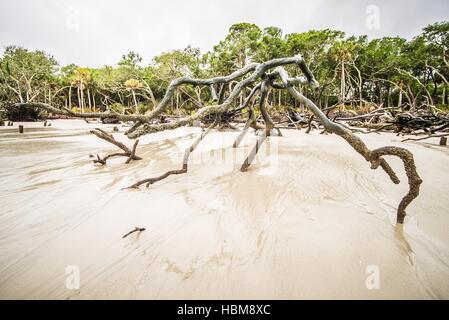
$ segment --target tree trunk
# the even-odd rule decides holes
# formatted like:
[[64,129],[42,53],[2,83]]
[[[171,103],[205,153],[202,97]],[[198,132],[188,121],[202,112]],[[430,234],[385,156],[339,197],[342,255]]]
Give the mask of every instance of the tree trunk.
[[72,103],[71,99],[72,93],[72,86],[70,85],[69,89],[68,104],[69,104],[68,108],[71,109],[72,107]]
[[82,108],[81,103],[80,92],[80,88],[78,85],[77,90],[77,95],[78,103],[78,107],[81,111]]
[[81,108],[81,112],[84,113],[84,91],[82,86],[80,89]]
[[343,60],[341,68],[341,86],[340,90],[341,96],[341,102],[344,102],[345,100],[345,64]]
[[91,90],[87,89],[87,96],[89,109],[92,110],[91,99],[90,91]]
[[446,103],[446,98],[447,86],[446,84],[443,88],[442,97],[442,104],[445,105]]
[[135,91],[133,90],[131,90],[133,98],[135,110],[135,113],[139,112],[138,111],[138,107],[136,98]]

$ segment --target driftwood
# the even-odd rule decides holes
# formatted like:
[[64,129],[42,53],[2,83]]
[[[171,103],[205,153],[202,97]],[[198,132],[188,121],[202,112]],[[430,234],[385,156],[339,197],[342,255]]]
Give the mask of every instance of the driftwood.
[[440,143],[440,145],[446,145],[446,143],[444,143],[445,140],[442,139],[446,139],[446,141],[447,143],[447,138],[445,137],[449,136],[449,133],[446,134],[432,135],[430,135],[425,137],[419,138],[409,138],[402,140],[402,142],[413,141],[419,141],[432,138],[441,138]]
[[134,227],[136,228],[134,229],[122,236],[122,238],[125,238],[132,234],[136,232],[140,232],[139,233],[146,230],[145,228]]
[[257,154],[261,146],[269,135],[270,133],[270,129],[268,128],[264,130],[263,130],[262,134],[258,136],[258,138],[255,145],[251,151],[250,152],[248,156],[245,160],[241,167],[241,171],[243,172],[247,171]]
[[182,168],[178,170],[172,170],[168,171],[161,175],[157,177],[141,180],[130,186],[127,188],[137,188],[141,185],[145,183],[148,188],[152,184],[159,181],[164,179],[171,175],[177,175],[187,173],[188,167],[188,162],[190,155],[195,149],[207,134],[211,131],[213,127],[215,127],[216,123],[213,123],[211,126],[201,133],[199,137],[195,140],[193,144],[185,150]]
[[399,108],[385,108],[381,106],[375,110],[367,114],[358,115],[349,117],[344,117],[336,116],[334,120],[337,121],[345,121],[355,126],[369,129],[373,129],[377,131],[390,130],[399,133],[407,134],[417,132],[421,130],[426,133],[433,134],[446,131],[449,129],[449,115],[442,113],[435,113],[432,108],[425,110],[405,111]]
[[[120,142],[115,139],[112,134],[109,134],[102,129],[96,128],[95,130],[91,130],[90,133],[94,134],[99,138],[113,144],[125,152],[119,153],[114,153],[106,155],[102,158],[97,154],[95,159],[93,161],[94,163],[98,163],[102,165],[105,165],[108,159],[114,157],[123,156],[128,158],[125,164],[127,164],[132,160],[141,160],[142,158],[136,155],[136,150],[139,140],[136,140],[131,150],[127,146]],[[92,154],[90,157],[95,158]]]
[[[59,109],[46,104],[36,103],[15,104],[11,107],[19,107],[23,106],[40,107],[52,113],[83,118],[95,118],[134,123],[125,134],[128,138],[135,139],[143,135],[193,124],[199,121],[206,123],[214,121],[185,152],[181,169],[168,171],[160,176],[139,181],[128,188],[136,188],[144,184],[148,186],[169,176],[187,173],[188,161],[190,155],[205,136],[223,119],[227,123],[246,108],[248,116],[245,126],[234,143],[234,148],[238,146],[250,127],[263,132],[258,138],[256,144],[240,169],[245,172],[250,166],[260,147],[270,134],[272,129],[276,129],[280,137],[281,132],[272,119],[266,107],[266,98],[268,89],[287,90],[295,100],[309,109],[313,115],[306,121],[309,133],[315,121],[324,128],[322,133],[332,133],[341,137],[375,169],[381,167],[396,185],[400,182],[397,176],[384,157],[395,156],[402,160],[409,184],[409,191],[402,199],[397,210],[397,222],[403,224],[407,207],[418,195],[422,181],[417,172],[412,153],[403,148],[397,147],[386,147],[370,150],[362,140],[349,127],[337,121],[361,121],[367,125],[380,124],[390,124],[396,127],[396,131],[424,129],[432,133],[449,127],[448,117],[440,115],[432,115],[432,117],[404,117],[402,113],[382,107],[367,115],[344,117],[335,116],[333,121],[310,100],[300,93],[294,85],[309,85],[315,88],[319,85],[302,57],[299,55],[294,57],[274,59],[261,63],[251,63],[227,76],[223,76],[207,79],[195,79],[188,77],[179,78],[172,81],[160,103],[151,111],[144,115],[124,115],[111,112],[80,114],[67,109]],[[162,121],[155,123],[163,114],[176,90],[186,84],[196,86],[206,86],[211,89],[213,103],[200,108],[193,114],[170,122]],[[111,154],[103,158],[97,157],[96,163],[105,164],[107,159],[113,156],[128,156],[128,161],[141,159],[135,155],[136,142],[131,150],[100,129],[96,129],[93,134],[119,147],[124,153]],[[259,101],[258,105],[264,124],[263,126],[256,121],[250,100],[254,102],[254,96],[259,91]],[[303,76],[291,78],[283,67],[288,65],[296,65],[302,71]],[[235,102],[245,90],[253,86],[250,95],[241,106],[235,108]],[[227,96],[224,92],[225,84],[235,83]],[[216,93],[216,86],[220,86],[220,93]]]
[[399,157],[403,162],[408,179],[409,187],[409,191],[404,197],[398,206],[397,215],[397,223],[403,223],[406,214],[405,211],[406,207],[419,195],[419,191],[422,181],[417,172],[413,156],[408,150],[398,147],[386,147],[373,150],[368,149],[364,142],[357,136],[343,126],[328,119],[324,113],[310,100],[304,96],[292,86],[291,81],[286,71],[282,68],[278,68],[276,72],[279,74],[283,84],[294,98],[308,107],[321,122],[327,131],[337,134],[344,139],[360,154],[370,163],[372,169],[376,169],[380,166],[389,176],[393,183],[398,184],[400,181],[392,169],[383,157],[389,155]]

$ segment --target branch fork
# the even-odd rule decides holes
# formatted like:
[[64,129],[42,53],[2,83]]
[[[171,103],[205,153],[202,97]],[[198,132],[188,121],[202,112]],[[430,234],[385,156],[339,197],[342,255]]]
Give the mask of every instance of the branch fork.
[[[127,157],[126,164],[130,163],[133,160],[141,160],[142,158],[136,155],[136,150],[139,140],[136,140],[133,145],[132,149],[130,149],[124,144],[118,141],[114,138],[112,134],[109,134],[101,129],[97,128],[89,132],[93,134],[99,138],[108,142],[116,146],[125,152],[118,153],[112,153],[107,155],[102,158],[97,154],[95,159],[93,161],[95,164],[98,163],[102,165],[106,165],[107,160],[113,157],[118,157],[120,156]],[[95,158],[92,154],[90,157]]]

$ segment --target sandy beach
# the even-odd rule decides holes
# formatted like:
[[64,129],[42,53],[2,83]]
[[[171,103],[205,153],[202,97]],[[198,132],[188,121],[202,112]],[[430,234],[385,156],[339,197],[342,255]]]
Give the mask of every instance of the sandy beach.
[[[269,137],[257,162],[245,173],[238,171],[245,154],[257,140],[253,132],[247,135],[238,149],[231,149],[238,132],[211,132],[192,155],[188,174],[170,177],[147,188],[123,190],[137,180],[158,175],[169,169],[180,168],[184,150],[200,132],[201,128],[184,128],[146,136],[141,139],[136,153],[144,159],[125,164],[125,158],[114,159],[105,166],[95,166],[89,158],[89,154],[104,154],[115,150],[113,146],[90,134],[88,130],[99,126],[111,132],[114,125],[87,124],[77,120],[57,120],[45,128],[41,122],[25,123],[25,134],[19,134],[16,127],[2,127],[0,133],[0,299],[449,299],[449,148],[439,146],[437,139],[402,143],[403,138],[390,134],[368,134],[361,137],[371,148],[389,145],[403,146],[413,153],[423,182],[420,196],[410,205],[404,226],[397,227],[395,223],[397,205],[407,190],[405,174],[399,159],[388,159],[401,179],[401,185],[394,185],[383,171],[374,169],[339,136],[284,129],[284,137]],[[66,266],[78,266],[80,271],[80,288],[74,291],[66,287]],[[366,282],[371,265],[379,269],[380,285],[378,289],[367,289]],[[127,128],[120,127],[116,137],[128,145],[133,143],[122,134]],[[134,227],[144,227],[145,231],[121,238]]]

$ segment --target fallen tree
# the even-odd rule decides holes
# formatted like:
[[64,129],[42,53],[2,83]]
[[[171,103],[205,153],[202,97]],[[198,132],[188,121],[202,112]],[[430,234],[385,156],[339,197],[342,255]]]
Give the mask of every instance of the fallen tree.
[[[241,170],[246,171],[250,166],[260,147],[269,135],[276,131],[278,137],[282,135],[280,128],[273,121],[268,111],[266,98],[269,89],[287,90],[295,100],[309,109],[312,115],[311,120],[306,120],[310,132],[313,119],[318,121],[323,128],[323,132],[336,134],[342,138],[371,165],[372,169],[382,168],[394,184],[400,184],[399,178],[384,157],[389,156],[395,156],[402,160],[408,180],[409,190],[400,203],[397,210],[397,222],[402,224],[406,215],[406,208],[419,194],[420,187],[422,180],[417,172],[413,156],[409,151],[403,148],[391,146],[370,150],[362,140],[347,126],[331,119],[309,99],[296,89],[295,85],[308,85],[315,88],[319,85],[302,57],[298,55],[294,57],[282,58],[270,60],[263,63],[252,63],[229,75],[205,79],[197,79],[186,77],[176,79],[171,82],[162,100],[154,109],[143,115],[134,114],[130,115],[119,114],[111,111],[98,113],[76,113],[68,109],[59,109],[47,104],[39,103],[23,103],[13,104],[9,107],[35,107],[45,109],[47,112],[80,118],[94,118],[114,120],[133,123],[124,134],[132,140],[144,135],[188,125],[192,125],[196,122],[212,123],[185,152],[182,168],[169,171],[157,177],[144,179],[133,184],[129,188],[137,188],[144,183],[146,187],[171,175],[187,173],[189,157],[204,137],[215,127],[230,123],[232,119],[247,109],[248,118],[242,131],[238,136],[233,146],[237,147],[251,127],[257,130],[263,130],[248,157],[242,165]],[[209,87],[212,91],[213,103],[199,108],[194,114],[169,122],[157,120],[168,107],[170,100],[177,89],[183,85],[204,86]],[[106,164],[106,160],[112,156],[121,155],[128,157],[128,161],[139,159],[135,154],[137,142],[131,150],[123,145],[117,144],[114,138],[101,130],[97,130],[92,133],[124,150],[123,154],[114,154],[101,158],[97,154],[97,163]],[[290,77],[284,67],[289,65],[297,65],[304,76]],[[255,118],[253,110],[257,92],[259,100],[258,106],[262,122]],[[235,106],[235,102],[244,91],[249,89],[250,93],[243,101],[241,105]],[[226,96],[223,88],[229,83],[236,83]],[[216,85],[221,85],[220,93],[216,94]]]

